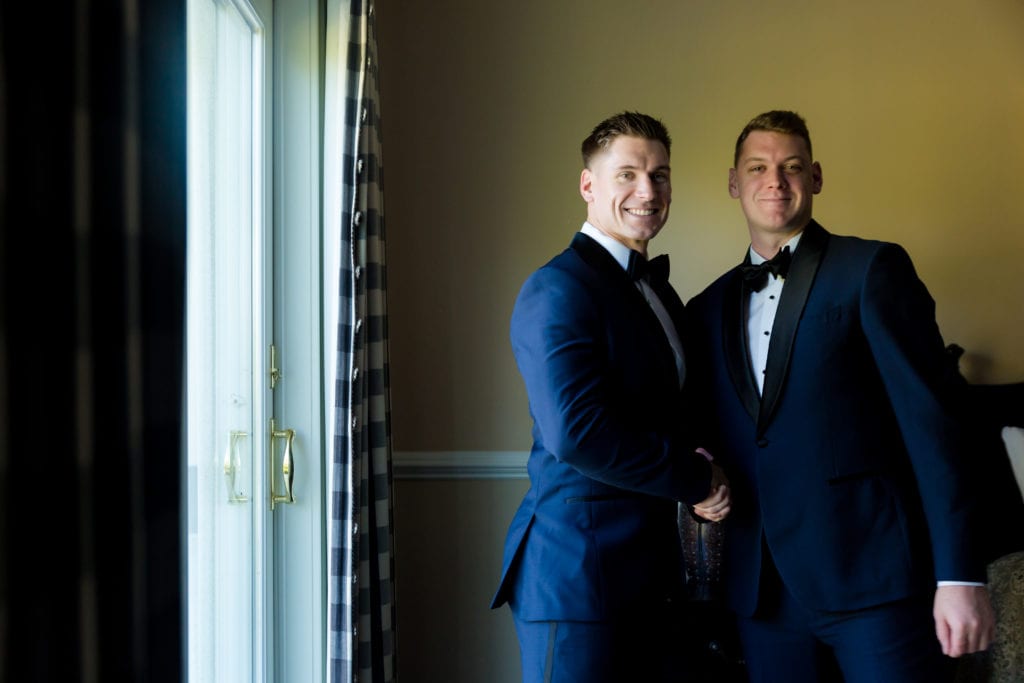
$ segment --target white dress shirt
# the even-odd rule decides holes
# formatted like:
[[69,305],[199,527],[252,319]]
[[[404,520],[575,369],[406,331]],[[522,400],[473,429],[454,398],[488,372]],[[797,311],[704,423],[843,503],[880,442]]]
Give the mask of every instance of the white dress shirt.
[[[775,318],[785,279],[769,272],[767,285],[758,292],[751,292],[749,301],[747,330],[749,343],[748,348],[750,356],[751,367],[754,373],[759,395],[763,392],[769,347]],[[752,265],[758,265],[768,260],[756,252],[751,245],[749,252]],[[792,256],[803,233],[799,233],[781,247],[789,246]]]

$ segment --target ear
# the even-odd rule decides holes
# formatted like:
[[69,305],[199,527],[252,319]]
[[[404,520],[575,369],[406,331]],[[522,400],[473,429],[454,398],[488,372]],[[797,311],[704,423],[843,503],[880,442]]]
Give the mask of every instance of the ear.
[[811,169],[812,175],[812,190],[813,194],[817,194],[821,192],[823,184],[822,170],[820,165],[816,160],[812,165]]
[[593,180],[591,171],[585,167],[581,173],[579,190],[580,188],[580,193],[585,202],[589,203],[593,202],[592,183]]
[[737,170],[734,168],[730,168],[729,171],[728,187],[730,196],[735,199],[740,197],[738,186],[737,177]]

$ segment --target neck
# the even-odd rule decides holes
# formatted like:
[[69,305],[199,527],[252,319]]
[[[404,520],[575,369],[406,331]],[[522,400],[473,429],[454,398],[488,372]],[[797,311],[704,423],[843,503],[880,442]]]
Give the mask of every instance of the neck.
[[770,259],[776,255],[786,243],[803,231],[804,227],[785,232],[767,234],[751,232],[751,246],[755,252],[766,259]]

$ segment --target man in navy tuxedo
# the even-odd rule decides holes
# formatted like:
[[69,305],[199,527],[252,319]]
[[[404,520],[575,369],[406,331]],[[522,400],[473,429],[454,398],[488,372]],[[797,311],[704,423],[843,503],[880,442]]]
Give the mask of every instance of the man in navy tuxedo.
[[734,505],[725,530],[723,566],[726,598],[738,615],[745,658],[752,680],[793,683],[838,680],[837,667],[846,683],[933,683],[949,678],[951,658],[987,648],[994,630],[983,556],[971,535],[971,502],[964,488],[964,459],[970,448],[955,413],[956,369],[947,357],[934,314],[934,303],[904,250],[895,244],[830,234],[812,218],[812,197],[822,189],[822,168],[814,159],[805,120],[791,111],[771,111],[754,118],[739,135],[729,179],[729,194],[740,201],[752,242],[743,263],[724,274],[688,304],[695,352],[708,402],[708,447],[729,476]]
[[630,681],[658,682],[684,680],[678,615],[684,583],[676,514],[678,503],[694,504],[693,511],[708,520],[721,521],[729,511],[729,491],[720,469],[696,451],[684,418],[689,412],[684,385],[688,371],[683,303],[667,282],[667,256],[647,261],[648,244],[665,225],[671,200],[669,136],[662,122],[644,114],[624,112],[598,124],[582,144],[583,165],[578,189],[587,205],[587,220],[566,249],[528,277],[517,298],[511,320],[511,344],[526,387],[533,421],[533,445],[528,465],[531,486],[512,521],[505,544],[503,573],[492,607],[510,604],[519,638],[524,681],[596,683]]

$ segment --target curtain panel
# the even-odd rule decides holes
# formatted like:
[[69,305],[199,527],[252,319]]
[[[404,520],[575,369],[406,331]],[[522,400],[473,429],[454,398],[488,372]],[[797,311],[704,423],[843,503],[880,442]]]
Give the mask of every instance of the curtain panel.
[[181,519],[180,511],[185,234],[185,8],[176,0],[76,0],[64,3],[0,2],[0,221],[0,682],[180,681],[182,676]]
[[327,4],[324,161],[325,293],[328,405],[328,670],[331,683],[365,682],[386,683],[395,680],[395,621],[391,442],[387,340],[386,278],[381,126],[375,20],[372,2],[329,0]]

